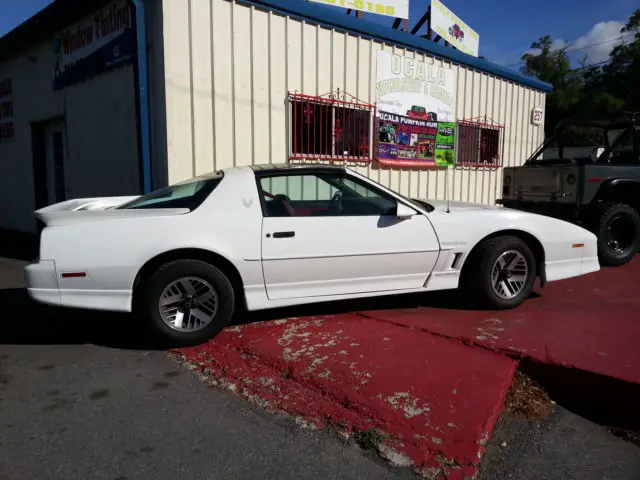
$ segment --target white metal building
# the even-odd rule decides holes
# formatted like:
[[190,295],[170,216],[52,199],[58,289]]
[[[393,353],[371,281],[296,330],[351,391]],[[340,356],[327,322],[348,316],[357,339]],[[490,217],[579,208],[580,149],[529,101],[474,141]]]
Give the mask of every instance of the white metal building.
[[79,196],[134,194],[196,175],[234,165],[328,161],[347,163],[382,183],[416,198],[449,199],[492,204],[499,195],[501,166],[519,165],[542,142],[544,127],[540,117],[550,86],[440,44],[300,0],[125,0],[86,2],[75,0],[59,0],[0,40],[0,114],[0,228],[30,232],[37,229],[31,210],[43,204]]

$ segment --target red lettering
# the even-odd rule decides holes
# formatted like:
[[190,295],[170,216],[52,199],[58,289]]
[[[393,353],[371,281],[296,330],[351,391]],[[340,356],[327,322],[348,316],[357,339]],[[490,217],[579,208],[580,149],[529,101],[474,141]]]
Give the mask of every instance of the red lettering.
[[96,34],[98,38],[114,34],[126,29],[131,28],[131,10],[128,4],[120,7],[112,7],[106,12],[101,12],[94,17],[94,21],[96,28]]
[[0,103],[0,119],[7,118],[12,118],[13,116],[13,108],[12,101],[8,101],[6,102]]
[[0,140],[8,140],[13,138],[14,136],[14,127],[13,122],[10,122],[6,123],[0,124]]
[[91,24],[85,26],[79,27],[76,31],[64,34],[62,41],[64,54],[67,55],[74,53],[76,51],[85,47],[93,42],[93,25]]
[[12,80],[9,78],[1,80],[0,81],[0,98],[7,96],[10,96],[12,93]]

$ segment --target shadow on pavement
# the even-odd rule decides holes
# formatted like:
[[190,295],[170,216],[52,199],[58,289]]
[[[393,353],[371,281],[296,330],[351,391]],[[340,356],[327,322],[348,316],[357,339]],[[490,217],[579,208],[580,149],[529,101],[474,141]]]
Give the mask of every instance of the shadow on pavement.
[[[128,314],[53,307],[39,304],[31,300],[23,288],[0,289],[0,302],[5,308],[5,315],[0,344],[30,345],[83,344],[94,344],[112,348],[144,350],[162,350],[170,348],[162,345],[152,336],[144,323],[133,315]],[[440,308],[463,308],[450,292],[436,294],[417,294],[381,297],[354,301],[340,301],[253,312],[239,311],[231,321],[234,325],[266,321],[289,317],[339,314],[357,311],[384,309],[405,309],[428,305]]]
[[574,368],[557,365],[542,363],[525,359],[521,361],[519,367],[521,371],[542,385],[553,400],[574,413],[604,426],[635,430],[640,430],[640,415],[638,415],[638,406],[640,402],[640,384],[636,384],[591,372]]
[[[159,343],[150,333],[146,325],[132,314],[128,314],[53,307],[39,304],[31,300],[23,288],[0,288],[0,302],[5,308],[5,319],[0,340],[0,344],[46,345],[65,344],[94,344],[113,348],[143,350],[164,350],[171,347]],[[237,311],[231,323],[233,325],[245,324],[291,317],[327,315],[384,309],[405,309],[421,307],[445,309],[468,310],[478,308],[466,303],[455,291],[385,296],[356,300],[346,300],[251,312],[245,310]]]
[[38,304],[30,299],[24,288],[11,288],[9,289],[0,289],[0,302],[4,307],[4,316],[0,344],[11,345],[50,345],[73,344],[94,344],[112,348],[144,350],[162,349],[145,331],[144,325],[133,316],[125,314],[78,310],[52,307]]

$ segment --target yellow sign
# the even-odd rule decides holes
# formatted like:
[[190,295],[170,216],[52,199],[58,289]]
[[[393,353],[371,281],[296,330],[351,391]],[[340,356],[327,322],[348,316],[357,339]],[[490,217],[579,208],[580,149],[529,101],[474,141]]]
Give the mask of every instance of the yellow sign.
[[311,2],[324,4],[371,13],[379,14],[396,18],[409,19],[409,0],[375,0],[371,1],[367,0],[307,0]]
[[459,50],[465,53],[475,56],[479,56],[479,35],[442,3],[438,0],[431,0],[431,29],[446,41]]

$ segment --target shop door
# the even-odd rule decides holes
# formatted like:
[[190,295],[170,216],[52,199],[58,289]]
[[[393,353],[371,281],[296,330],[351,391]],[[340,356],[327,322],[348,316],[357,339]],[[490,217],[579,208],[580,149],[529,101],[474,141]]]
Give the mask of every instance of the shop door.
[[65,179],[66,141],[64,125],[63,121],[55,121],[46,125],[44,142],[45,152],[47,202],[49,205],[67,200],[67,188]]

